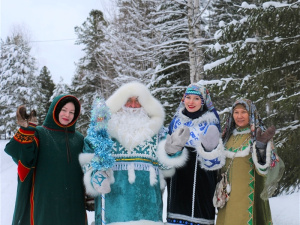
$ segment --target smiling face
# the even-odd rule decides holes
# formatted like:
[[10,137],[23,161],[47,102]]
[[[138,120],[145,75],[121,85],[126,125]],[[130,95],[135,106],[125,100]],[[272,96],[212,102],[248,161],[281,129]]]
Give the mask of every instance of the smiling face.
[[184,101],[185,108],[189,111],[187,112],[194,112],[198,111],[201,107],[202,106],[201,104],[202,102],[200,96],[191,94],[187,95],[186,94]]
[[75,111],[75,107],[74,103],[70,102],[69,102],[63,106],[60,112],[58,118],[59,116],[59,122],[63,125],[65,126],[72,122],[72,121],[74,117]]
[[249,125],[249,114],[247,110],[246,111],[245,107],[241,105],[238,105],[234,108],[233,113],[233,118],[235,122],[236,126],[241,127],[245,127]]

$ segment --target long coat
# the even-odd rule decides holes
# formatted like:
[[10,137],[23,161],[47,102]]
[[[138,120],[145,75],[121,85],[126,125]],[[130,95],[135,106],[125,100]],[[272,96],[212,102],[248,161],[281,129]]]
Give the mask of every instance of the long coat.
[[[102,200],[100,194],[95,193],[95,224],[98,225],[102,224],[102,216],[105,217],[105,224],[132,225],[163,225],[162,216],[163,207],[162,202],[161,181],[163,181],[161,170],[163,169],[159,162],[159,158],[157,155],[158,146],[161,139],[160,130],[163,125],[164,115],[164,110],[162,105],[151,94],[146,86],[137,82],[132,82],[122,86],[114,92],[106,102],[112,115],[108,123],[108,132],[113,142],[111,153],[115,160],[115,163],[112,168],[113,173],[110,177],[111,181],[111,192],[105,194],[105,205],[102,205]],[[133,96],[138,97],[139,102],[149,118],[149,121],[140,126],[125,118],[127,124],[132,126],[137,129],[127,129],[127,132],[119,132],[119,124],[115,124],[113,116],[121,111],[128,99]],[[95,153],[84,148],[84,153],[80,155],[82,166],[90,164]],[[91,179],[87,171],[84,180],[87,193],[94,193],[90,184]],[[138,134],[134,131],[138,130]],[[128,132],[131,135],[127,136]]]
[[[212,152],[212,158],[206,158],[206,156],[198,141],[201,142],[200,133],[209,125],[218,125],[218,119],[213,112],[204,112],[203,115],[196,119],[192,119],[183,114],[180,109],[178,114],[174,118],[170,124],[169,129],[169,134],[171,134],[177,129],[184,126],[188,127],[190,131],[190,137],[184,148],[182,155],[187,154],[177,162],[185,162],[179,166],[174,163],[176,170],[175,174],[171,178],[167,179],[167,188],[168,192],[167,207],[167,224],[190,224],[195,225],[210,224],[214,224],[215,214],[215,209],[212,201],[217,181],[217,169],[221,168],[225,160],[220,158],[221,152],[223,148],[222,141]],[[172,160],[176,157],[173,157],[168,160]]]
[[[228,171],[228,177],[231,188],[230,196],[228,201],[224,207],[219,209],[216,225],[220,225],[271,225],[272,221],[270,208],[268,200],[263,200],[260,195],[264,188],[266,174],[261,174],[261,168],[266,169],[268,163],[264,166],[260,165],[257,161],[255,149],[251,154],[250,147],[250,133],[241,134],[237,142],[234,143],[235,136],[233,134],[226,144],[226,148],[224,152],[227,158],[226,161],[226,165],[222,168],[222,172]],[[272,151],[268,145],[267,152]]]
[[86,216],[84,202],[84,188],[82,182],[83,174],[77,157],[83,148],[83,136],[75,130],[76,117],[68,126],[62,126],[55,118],[55,112],[57,104],[68,95],[62,95],[55,98],[50,107],[43,125],[38,127],[30,126],[26,128],[21,127],[10,141],[5,148],[5,152],[11,156],[18,165],[18,181],[17,194],[12,225],[20,224],[25,225],[82,225],[86,224]]

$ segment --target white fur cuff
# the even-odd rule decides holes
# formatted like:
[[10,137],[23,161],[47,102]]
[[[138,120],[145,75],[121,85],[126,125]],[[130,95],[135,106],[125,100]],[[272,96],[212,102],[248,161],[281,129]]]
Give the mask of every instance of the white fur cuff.
[[91,163],[90,163],[93,158],[95,154],[93,153],[80,153],[79,156],[79,162],[82,168],[82,171],[85,173],[91,169],[92,169]]
[[82,167],[84,164],[90,163],[95,154],[93,153],[80,153],[79,156],[79,162]]
[[186,148],[184,148],[181,155],[175,157],[171,157],[166,153],[165,149],[164,145],[165,147],[166,140],[162,140],[158,145],[157,154],[158,159],[160,163],[167,167],[174,167],[176,168],[184,166],[188,158],[188,152]]
[[269,168],[271,160],[271,153],[272,149],[271,146],[271,142],[270,140],[267,144],[266,151],[266,163],[263,165],[262,165],[258,163],[256,147],[256,142],[253,143],[253,147],[252,158],[256,168],[257,172],[262,175],[266,175],[268,172],[267,168],[268,169]]
[[93,158],[95,154],[93,153],[80,153],[79,156],[79,162],[82,168],[84,173],[83,182],[86,190],[86,194],[92,197],[95,197],[99,195],[99,194],[93,187],[91,183],[91,175],[93,171],[91,166],[90,163]]
[[218,146],[213,150],[210,152],[206,152],[202,146],[201,142],[199,142],[199,146],[198,144],[196,148],[198,155],[199,153],[199,159],[201,166],[201,168],[208,170],[216,170],[222,168],[225,163],[225,159],[226,159],[224,152],[224,146],[221,138],[220,137]]

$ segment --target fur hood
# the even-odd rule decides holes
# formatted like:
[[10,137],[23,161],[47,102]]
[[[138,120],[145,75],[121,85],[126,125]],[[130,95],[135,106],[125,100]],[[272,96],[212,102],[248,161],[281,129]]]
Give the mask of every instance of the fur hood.
[[140,104],[144,108],[151,120],[151,128],[156,134],[162,126],[164,121],[165,115],[164,109],[161,103],[157,99],[153,97],[148,88],[144,85],[138,82],[131,82],[123,85],[118,89],[107,99],[106,104],[109,108],[112,114],[118,112],[125,104],[130,97],[137,96]]

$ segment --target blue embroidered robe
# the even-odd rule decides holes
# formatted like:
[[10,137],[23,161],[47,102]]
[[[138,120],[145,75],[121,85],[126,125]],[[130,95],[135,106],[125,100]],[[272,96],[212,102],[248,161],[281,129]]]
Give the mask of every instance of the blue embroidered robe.
[[[113,172],[114,182],[111,186],[111,192],[105,195],[105,218],[106,224],[116,223],[119,224],[145,224],[162,225],[162,195],[160,187],[159,170],[159,165],[156,154],[156,150],[158,142],[158,137],[156,134],[152,139],[141,144],[130,150],[127,149],[123,146],[117,140],[113,138],[114,146],[113,144],[112,154],[116,161],[113,167]],[[101,223],[102,210],[101,197],[97,197],[95,203],[96,211],[96,225],[100,225]]]

